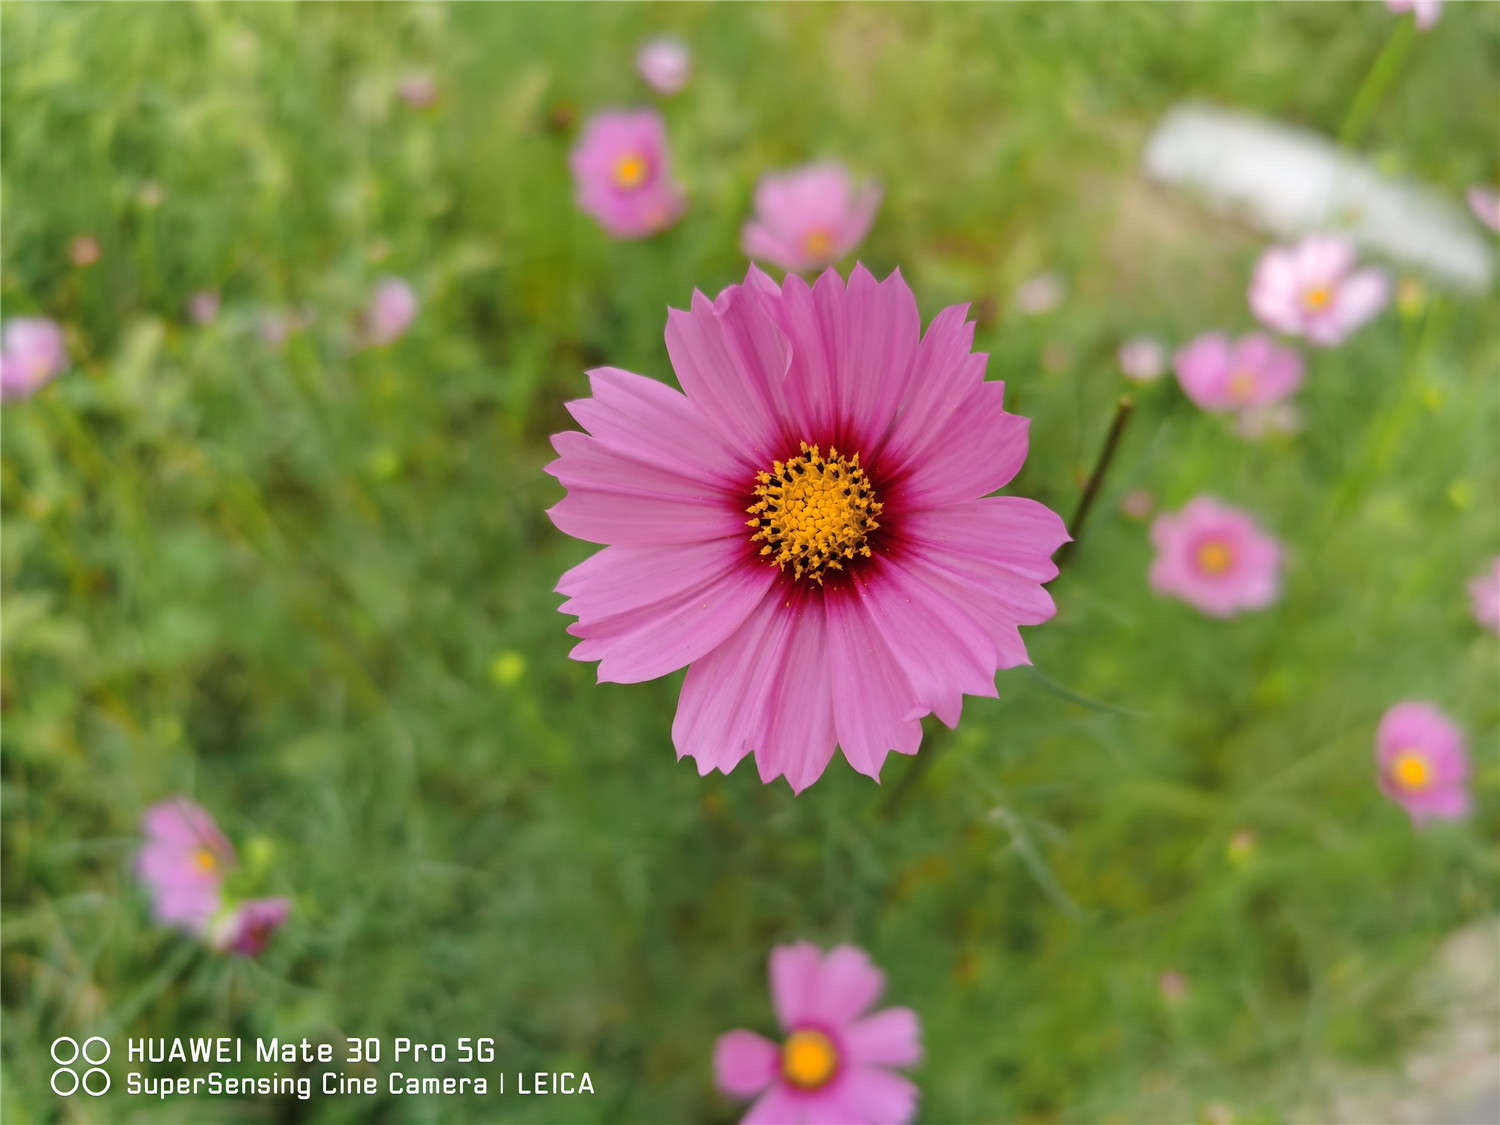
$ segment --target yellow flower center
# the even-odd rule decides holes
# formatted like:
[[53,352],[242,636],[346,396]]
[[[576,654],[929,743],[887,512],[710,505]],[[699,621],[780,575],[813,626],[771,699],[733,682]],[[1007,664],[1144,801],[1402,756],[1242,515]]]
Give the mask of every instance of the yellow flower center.
[[1332,297],[1330,289],[1324,286],[1319,286],[1307,291],[1303,297],[1304,304],[1311,310],[1318,311],[1326,307],[1329,303]]
[[831,1040],[821,1032],[809,1029],[801,1029],[791,1033],[784,1042],[782,1050],[782,1073],[786,1081],[802,1089],[816,1089],[826,1084],[835,1072],[838,1062],[837,1052]]
[[637,153],[627,153],[616,160],[612,170],[612,176],[617,186],[623,189],[633,189],[641,185],[645,178],[647,170],[647,162]]
[[1255,378],[1251,373],[1242,370],[1232,373],[1228,381],[1228,387],[1231,397],[1238,401],[1246,401],[1251,397],[1255,389]]
[[200,848],[195,851],[193,859],[196,866],[201,870],[206,872],[214,870],[218,865],[218,860],[212,851],[207,848]]
[[1424,790],[1431,782],[1431,768],[1427,758],[1418,750],[1404,750],[1395,759],[1392,771],[1396,779],[1403,788],[1416,791]]
[[756,529],[750,539],[765,543],[759,553],[784,571],[790,565],[796,578],[810,577],[821,586],[826,570],[843,568],[845,562],[859,556],[869,557],[868,534],[880,526],[877,519],[882,509],[859,462],[859,454],[846,458],[831,446],[825,459],[817,446],[801,442],[799,454],[758,474],[747,525]]
[[803,239],[803,249],[807,256],[815,260],[824,260],[829,257],[833,248],[833,239],[831,234],[826,228],[818,227],[807,232]]
[[1220,540],[1209,540],[1198,547],[1196,555],[1197,562],[1201,571],[1211,576],[1220,576],[1229,569],[1232,559],[1229,546]]

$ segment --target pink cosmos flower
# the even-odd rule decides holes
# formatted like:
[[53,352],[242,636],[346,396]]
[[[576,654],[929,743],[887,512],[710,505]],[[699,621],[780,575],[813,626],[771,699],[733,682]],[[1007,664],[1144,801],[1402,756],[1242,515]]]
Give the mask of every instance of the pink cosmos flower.
[[1062,301],[1064,294],[1064,286],[1060,277],[1054,273],[1045,273],[1032,278],[1021,284],[1015,292],[1015,303],[1018,310],[1026,315],[1040,315],[1052,310]]
[[221,892],[225,873],[236,865],[235,851],[205,809],[179,796],[149,807],[142,819],[144,843],[137,857],[136,868],[152,899],[156,919],[198,935],[205,934],[209,924],[222,905]]
[[1480,625],[1500,633],[1500,555],[1491,561],[1489,571],[1472,579],[1468,585],[1475,619]]
[[1281,549],[1277,541],[1260,529],[1251,516],[1206,496],[1199,496],[1175,514],[1163,513],[1153,523],[1149,533],[1157,552],[1149,571],[1149,583],[1160,593],[1175,596],[1210,616],[1227,617],[1241,611],[1262,608],[1274,602],[1279,592]]
[[1026,459],[1028,420],[1002,410],[1003,383],[984,381],[986,355],[971,353],[974,329],[961,305],[940,312],[923,338],[914,296],[898,270],[881,283],[858,265],[847,282],[830,269],[812,287],[793,273],[779,286],[756,268],[713,300],[695,291],[689,311],[668,311],[667,351],[685,393],[614,367],[590,371],[593,396],[567,405],[587,432],[554,435],[558,458],[546,468],[569,492],[548,514],[563,532],[608,547],[561,576],[577,660],[600,660],[599,680],[638,683],[689,665],[672,731],[678,755],[695,757],[699,771],[730,770],[752,750],[763,782],[782,775],[799,792],[820,776],[838,744],[855,770],[877,779],[888,752],[916,753],[922,716],[932,711],[950,727],[958,722],[963,694],[995,697],[995,671],[1029,662],[1017,626],[1046,622],[1055,609],[1042,584],[1058,573],[1049,555],[1069,537],[1059,516],[1032,500],[988,495],[1008,483]]
[[285,923],[290,913],[291,901],[283,897],[243,901],[215,925],[211,941],[216,949],[246,956],[258,956],[268,946],[271,935]]
[[67,367],[68,357],[62,330],[54,320],[41,317],[19,317],[6,322],[0,337],[0,401],[7,401],[32,395]]
[[824,267],[847,255],[867,234],[881,199],[881,188],[871,180],[856,183],[844,165],[829,162],[806,165],[786,172],[763,176],[756,189],[754,217],[742,227],[741,246],[748,258],[764,260],[787,270],[805,271]]
[[1168,969],[1161,972],[1158,979],[1158,986],[1161,994],[1168,1003],[1177,1003],[1186,997],[1188,986],[1186,979],[1179,970]]
[[1138,382],[1150,382],[1160,377],[1166,366],[1166,351],[1160,341],[1147,337],[1137,337],[1123,343],[1118,351],[1117,358],[1121,370],[1126,377]]
[[1400,13],[1410,11],[1414,13],[1415,26],[1419,30],[1427,30],[1438,21],[1442,5],[1442,0],[1384,0],[1389,11]]
[[1481,185],[1474,185],[1468,189],[1467,200],[1472,211],[1481,222],[1493,231],[1500,233],[1500,193]]
[[400,80],[397,87],[398,96],[410,107],[420,109],[429,108],[437,102],[439,92],[436,80],[430,72],[418,71],[407,75]]
[[664,121],[655,110],[607,111],[590,119],[570,156],[578,206],[597,220],[613,236],[628,239],[641,238],[669,228],[685,210],[687,200],[671,174]]
[[374,347],[387,346],[401,337],[407,330],[415,317],[418,307],[418,298],[409,283],[398,277],[385,277],[378,282],[366,308],[363,318],[363,338],[366,345]]
[[720,1036],[715,1045],[714,1066],[718,1086],[730,1097],[756,1099],[742,1125],[902,1125],[914,1117],[918,1092],[913,1082],[887,1068],[914,1066],[922,1057],[920,1022],[911,1008],[889,1008],[866,1015],[884,988],[884,977],[863,951],[845,944],[824,955],[814,944],[804,942],[773,949],[769,963],[770,990],[784,1037],[779,1045],[750,1030],[735,1030]]
[[1131,491],[1122,498],[1121,505],[1121,510],[1129,517],[1136,520],[1145,520],[1151,513],[1154,507],[1155,500],[1151,492],[1143,487]]
[[1176,375],[1185,394],[1202,409],[1215,412],[1267,406],[1284,398],[1295,390],[1303,379],[1303,360],[1296,351],[1278,346],[1266,334],[1252,333],[1233,342],[1221,333],[1204,333],[1179,350],[1173,359]]
[[1344,238],[1315,234],[1290,247],[1273,246],[1264,252],[1254,271],[1248,297],[1252,311],[1265,325],[1285,334],[1302,336],[1315,345],[1335,345],[1381,310],[1389,299],[1389,282],[1381,271],[1371,268],[1356,270],[1354,248]]
[[636,58],[637,70],[650,87],[657,93],[670,96],[680,91],[688,81],[691,71],[691,56],[687,47],[682,41],[670,36],[661,36],[650,40],[641,47]]
[[1440,710],[1426,702],[1406,701],[1392,706],[1382,717],[1375,738],[1379,788],[1385,795],[1403,807],[1417,826],[1433,819],[1460,819],[1468,813],[1470,803],[1468,787],[1469,765],[1463,732]]
[[220,308],[220,296],[217,290],[202,290],[194,293],[190,298],[188,304],[189,316],[194,323],[201,325],[212,322],[217,316]]

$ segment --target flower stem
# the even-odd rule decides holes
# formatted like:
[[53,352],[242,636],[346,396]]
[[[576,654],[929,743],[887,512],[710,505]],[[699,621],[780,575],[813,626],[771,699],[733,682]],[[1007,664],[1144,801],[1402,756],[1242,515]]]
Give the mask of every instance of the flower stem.
[[1378,105],[1404,62],[1415,36],[1414,21],[1408,17],[1396,20],[1395,26],[1385,45],[1375,59],[1356,92],[1339,133],[1339,144],[1346,148],[1352,148],[1358,144],[1370,122]]
[[1059,549],[1056,560],[1060,568],[1066,562],[1081,537],[1083,527],[1104,479],[1111,465],[1126,425],[1133,412],[1133,401],[1127,396],[1122,396],[1118,403],[1114,417],[1103,446],[1068,527],[1072,539]]

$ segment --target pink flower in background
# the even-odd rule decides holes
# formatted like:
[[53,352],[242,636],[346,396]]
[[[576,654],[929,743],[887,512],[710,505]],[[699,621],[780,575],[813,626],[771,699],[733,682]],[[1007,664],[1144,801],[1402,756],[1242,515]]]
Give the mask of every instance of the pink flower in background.
[[234,850],[205,809],[180,796],[149,807],[142,819],[144,843],[137,857],[136,871],[150,894],[157,920],[202,936],[222,904],[221,891],[225,873],[237,864]]
[[1438,21],[1442,5],[1442,0],[1384,0],[1389,10],[1397,13],[1414,12],[1415,27],[1419,30],[1427,30]]
[[290,914],[291,901],[283,897],[243,901],[215,924],[210,943],[218,950],[248,956],[258,956],[267,946],[271,937],[285,922]]
[[1491,561],[1488,572],[1471,579],[1468,585],[1475,620],[1485,627],[1500,633],[1500,555]]
[[1336,236],[1314,235],[1290,247],[1275,246],[1265,251],[1255,268],[1249,292],[1250,308],[1265,325],[1288,335],[1304,336],[1310,343],[1325,346],[1336,344],[1379,312],[1389,300],[1390,285],[1382,272],[1373,268],[1355,269],[1355,251],[1350,243]]
[[1463,733],[1442,711],[1425,702],[1407,701],[1392,706],[1381,719],[1375,738],[1379,788],[1385,795],[1403,807],[1417,826],[1433,819],[1459,819],[1469,811],[1468,775],[1469,765]]
[[779,286],[756,268],[713,300],[694,292],[690,311],[669,310],[665,343],[683,392],[613,367],[590,372],[594,397],[567,404],[587,433],[565,432],[552,438],[559,457],[546,468],[569,492],[548,514],[563,532],[608,547],[561,576],[577,660],[600,660],[599,680],[638,683],[689,665],[672,731],[678,755],[695,757],[700,773],[730,770],[752,750],[763,782],[782,776],[799,792],[821,776],[838,744],[855,770],[877,779],[888,752],[916,753],[925,713],[956,725],[964,694],[995,697],[995,671],[1029,662],[1017,626],[1044,623],[1055,609],[1042,584],[1058,573],[1049,556],[1068,537],[1060,517],[1040,504],[1020,497],[984,497],[1007,484],[1026,460],[1028,421],[1002,409],[1003,383],[984,381],[985,355],[972,353],[973,329],[961,305],[939,312],[923,338],[914,294],[897,271],[881,283],[859,265],[847,281],[827,270],[812,287],[793,273]]
[[1474,185],[1468,189],[1467,200],[1472,211],[1481,222],[1493,231],[1500,232],[1500,193],[1481,185]]
[[73,239],[69,246],[69,258],[73,265],[80,267],[91,266],[100,260],[102,252],[99,242],[92,235],[82,235]]
[[715,1045],[714,1066],[717,1083],[725,1094],[740,1099],[757,1098],[742,1122],[770,1125],[902,1125],[914,1118],[918,1096],[916,1085],[890,1068],[913,1066],[922,1056],[920,1021],[914,1011],[904,1007],[868,1012],[885,987],[883,975],[860,949],[844,944],[825,954],[808,942],[774,948],[769,961],[770,991],[783,1036],[779,1044],[747,1029],[721,1034]]
[[366,345],[374,347],[387,346],[401,337],[410,326],[418,310],[418,299],[410,284],[398,277],[385,277],[378,282],[363,315],[363,338]]
[[1126,377],[1138,382],[1154,381],[1162,375],[1166,366],[1166,350],[1160,341],[1147,337],[1135,337],[1121,345],[1117,354],[1117,360],[1122,372]]
[[6,322],[0,337],[0,402],[30,396],[65,369],[69,361],[62,330],[54,320],[41,317],[18,317]]
[[1145,489],[1134,489],[1125,495],[1121,502],[1121,510],[1129,517],[1136,520],[1144,520],[1149,517],[1154,507],[1154,498],[1151,492]]
[[670,36],[661,36],[650,40],[641,47],[636,58],[637,69],[640,75],[655,92],[665,95],[672,95],[678,92],[686,85],[691,73],[691,56],[687,47],[682,41]]
[[419,71],[407,75],[400,80],[397,87],[397,94],[405,103],[413,108],[422,109],[429,108],[437,102],[439,90],[435,77],[428,71]]
[[217,316],[220,308],[220,296],[216,290],[201,290],[192,294],[187,305],[190,318],[194,323],[201,325],[212,322]]
[[1168,969],[1160,973],[1158,980],[1158,986],[1162,996],[1169,1003],[1178,1003],[1186,997],[1188,987],[1186,979],[1178,970]]
[[1064,295],[1064,286],[1060,277],[1054,273],[1046,273],[1032,278],[1021,284],[1016,290],[1015,301],[1016,308],[1025,315],[1039,315],[1052,310],[1060,304]]
[[1201,495],[1174,514],[1160,514],[1149,531],[1157,552],[1149,570],[1149,583],[1160,593],[1175,596],[1210,616],[1225,617],[1270,605],[1279,595],[1281,548],[1277,541],[1262,531],[1250,515]]
[[1215,412],[1267,406],[1284,398],[1299,386],[1303,377],[1303,360],[1296,351],[1277,346],[1270,337],[1260,333],[1249,334],[1233,341],[1221,333],[1204,333],[1179,350],[1173,360],[1178,380],[1185,394],[1202,409]]
[[742,227],[741,246],[748,258],[763,260],[787,270],[810,270],[827,266],[848,254],[867,234],[881,199],[881,189],[871,180],[856,183],[844,165],[827,161],[761,177],[755,196],[755,216]]
[[570,157],[578,206],[614,236],[629,239],[645,237],[670,227],[683,213],[687,201],[671,173],[663,118],[654,110],[604,112],[590,119]]

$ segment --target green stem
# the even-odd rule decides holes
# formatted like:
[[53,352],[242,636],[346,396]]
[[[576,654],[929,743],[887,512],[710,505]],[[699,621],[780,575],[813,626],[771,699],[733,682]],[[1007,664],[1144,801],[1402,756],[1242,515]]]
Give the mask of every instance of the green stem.
[[1375,111],[1404,62],[1415,36],[1413,19],[1403,18],[1396,21],[1395,26],[1385,45],[1375,59],[1357,91],[1339,133],[1339,142],[1343,147],[1352,148],[1358,144],[1374,115]]

